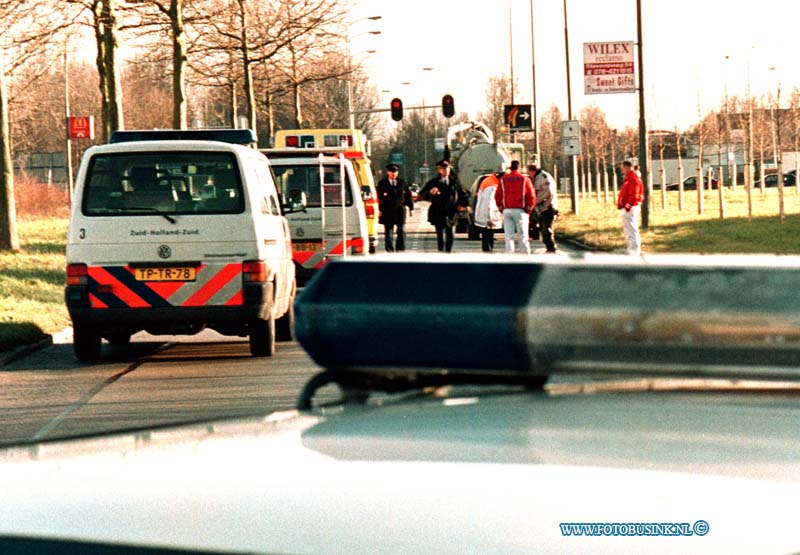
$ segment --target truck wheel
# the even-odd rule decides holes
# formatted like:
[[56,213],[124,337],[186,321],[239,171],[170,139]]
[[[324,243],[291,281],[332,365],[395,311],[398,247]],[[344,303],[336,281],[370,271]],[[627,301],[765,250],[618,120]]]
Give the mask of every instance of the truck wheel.
[[73,342],[74,354],[77,360],[84,362],[91,362],[96,361],[100,358],[101,346],[101,337],[98,331],[91,326],[74,324],[73,329]]
[[276,340],[280,342],[288,342],[293,340],[294,336],[294,304],[291,302],[285,314],[276,321]]
[[259,357],[268,357],[274,355],[275,351],[275,320],[272,315],[267,319],[257,319],[252,322],[249,337],[250,351],[252,356]]

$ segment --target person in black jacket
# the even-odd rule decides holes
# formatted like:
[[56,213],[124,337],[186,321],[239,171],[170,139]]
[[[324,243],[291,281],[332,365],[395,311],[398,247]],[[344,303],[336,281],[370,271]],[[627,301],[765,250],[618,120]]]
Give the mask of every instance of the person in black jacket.
[[379,222],[384,226],[385,234],[385,251],[390,252],[395,251],[394,231],[396,226],[397,235],[396,240],[396,251],[405,251],[405,225],[406,215],[405,208],[409,207],[409,212],[413,214],[414,202],[408,185],[403,179],[398,177],[398,165],[389,163],[386,167],[386,177],[378,182],[377,189],[380,215]]
[[437,240],[437,247],[439,251],[451,252],[454,238],[455,216],[459,206],[465,208],[469,206],[469,193],[462,188],[456,176],[451,174],[451,165],[446,159],[436,163],[438,176],[428,181],[420,191],[419,196],[431,202],[428,211],[428,221],[435,227]]

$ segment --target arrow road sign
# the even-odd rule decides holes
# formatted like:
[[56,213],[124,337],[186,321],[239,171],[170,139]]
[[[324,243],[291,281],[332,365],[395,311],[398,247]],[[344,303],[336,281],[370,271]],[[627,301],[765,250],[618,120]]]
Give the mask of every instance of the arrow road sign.
[[533,131],[533,123],[531,113],[532,111],[530,103],[525,105],[504,105],[504,120],[506,124],[511,132],[520,131]]

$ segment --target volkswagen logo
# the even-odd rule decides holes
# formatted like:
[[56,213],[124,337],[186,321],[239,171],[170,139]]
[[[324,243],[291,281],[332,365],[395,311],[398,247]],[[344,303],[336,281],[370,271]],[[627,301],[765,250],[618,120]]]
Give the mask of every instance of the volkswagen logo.
[[299,237],[303,237],[304,235],[304,229],[302,228],[297,228],[296,232],[296,236]]
[[158,248],[158,256],[163,259],[167,259],[171,257],[171,249],[169,246],[165,245],[160,245]]

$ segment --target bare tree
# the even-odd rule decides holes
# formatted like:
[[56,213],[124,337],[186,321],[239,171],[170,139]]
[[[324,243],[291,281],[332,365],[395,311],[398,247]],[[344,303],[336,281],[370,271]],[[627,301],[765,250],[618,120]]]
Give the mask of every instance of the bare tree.
[[[501,74],[503,75],[490,77],[486,87],[486,111],[479,113],[478,119],[492,130],[495,137],[499,137],[501,129],[505,124],[504,117],[504,105],[511,103],[512,93],[512,84],[511,77],[505,74]],[[514,78],[514,82],[513,91],[519,88],[518,80]]]
[[93,30],[97,52],[96,61],[101,96],[102,132],[103,142],[107,141],[113,131],[124,128],[123,99],[120,70],[118,61],[119,53],[119,13],[121,0],[66,0],[67,3],[81,7],[89,16],[89,21],[85,23],[90,25]]
[[581,129],[586,152],[585,157],[589,175],[592,172],[591,167],[594,162],[594,180],[590,178],[589,183],[594,182],[598,202],[600,199],[603,168],[605,164],[604,154],[611,132],[604,111],[598,107],[590,105],[582,108],[580,113]]
[[138,19],[136,22],[126,23],[125,28],[134,27],[146,33],[154,32],[157,36],[156,45],[160,42],[161,37],[167,35],[171,48],[170,57],[171,61],[172,115],[172,126],[176,129],[186,129],[188,121],[188,106],[186,86],[186,76],[188,55],[187,23],[200,17],[196,12],[195,4],[201,4],[196,0],[127,0],[128,5],[136,7]]
[[0,250],[18,251],[20,246],[16,225],[13,170],[11,147],[10,124],[7,79],[44,49],[45,45],[56,38],[59,32],[70,22],[52,3],[45,0],[1,0],[0,5],[0,64]]
[[[219,53],[227,53],[240,66],[249,126],[256,130],[256,106],[254,68],[275,59],[291,44],[305,36],[328,32],[329,27],[335,27],[344,20],[345,12],[339,2],[327,0],[276,0],[272,2],[259,2],[255,0],[215,0],[209,7],[219,14],[231,14],[233,17],[220,17],[210,18],[198,34],[199,51],[210,55],[209,61],[220,66]],[[207,67],[198,69],[202,72],[211,73]]]
[[540,119],[539,126],[539,141],[542,167],[555,168],[561,157],[561,129],[563,117],[559,109],[556,105],[552,105],[545,110]]

